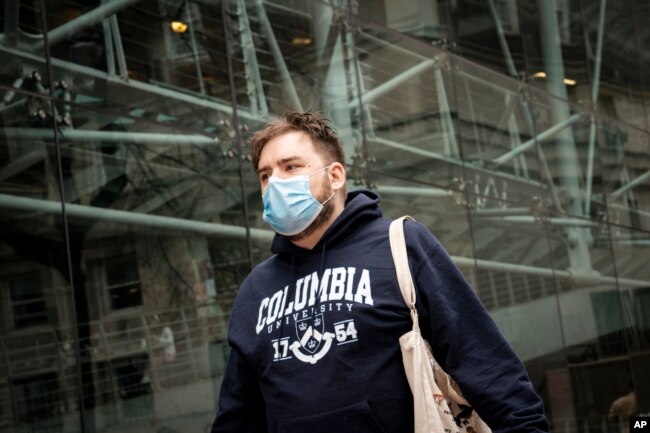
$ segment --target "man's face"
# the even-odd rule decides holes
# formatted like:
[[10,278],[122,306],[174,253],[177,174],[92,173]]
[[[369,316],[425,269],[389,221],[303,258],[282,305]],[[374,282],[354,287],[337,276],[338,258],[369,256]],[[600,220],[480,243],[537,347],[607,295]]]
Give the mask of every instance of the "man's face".
[[[291,132],[270,140],[264,147],[261,153],[257,171],[263,192],[271,176],[284,179],[300,175],[308,175],[325,167],[326,164],[320,154],[316,151],[310,138],[302,132]],[[310,177],[310,186],[312,194],[318,199],[323,186],[327,187],[328,183],[327,169]]]
[[[262,191],[264,191],[271,176],[284,179],[300,175],[309,175],[323,168],[327,165],[315,148],[310,137],[302,132],[290,132],[270,140],[264,147],[261,153],[257,171]],[[310,189],[313,196],[322,204],[332,193],[327,169],[310,176]],[[326,222],[333,213],[333,202],[329,201],[314,222],[304,231],[288,238],[292,240],[299,240],[309,235]]]

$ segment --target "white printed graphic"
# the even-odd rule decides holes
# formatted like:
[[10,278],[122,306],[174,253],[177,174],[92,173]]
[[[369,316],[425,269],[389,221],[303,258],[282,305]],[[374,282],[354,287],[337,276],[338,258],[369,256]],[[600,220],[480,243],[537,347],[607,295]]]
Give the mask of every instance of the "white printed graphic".
[[[373,308],[374,304],[371,281],[371,274],[368,269],[352,267],[334,267],[325,269],[321,272],[313,272],[296,279],[295,283],[285,284],[283,288],[272,291],[260,301],[254,328],[256,334],[280,335],[271,341],[272,362],[296,359],[309,364],[315,364],[326,355],[332,348],[359,341],[355,320],[348,317],[355,317],[358,309]],[[283,331],[294,325],[295,336],[284,336]],[[324,319],[329,314],[339,322],[326,324]]]
[[295,357],[304,362],[314,364],[324,356],[330,349],[335,335],[329,332],[324,332],[324,327],[323,314],[319,314],[314,316],[304,319],[295,322],[297,341],[294,341],[289,347]]
[[274,362],[293,358],[288,354],[289,347],[290,337],[285,337],[285,338],[273,340],[271,341],[274,351],[273,360]]
[[335,335],[339,345],[344,344],[350,343],[358,341],[357,335],[357,331],[353,319],[340,322],[334,324]]
[[259,335],[265,328],[269,334],[289,318],[296,320],[298,314],[318,306],[322,313],[327,307],[329,311],[333,311],[334,306],[339,310],[346,306],[350,312],[353,305],[374,306],[371,284],[371,276],[369,270],[352,267],[326,268],[320,277],[317,271],[296,280],[293,292],[289,290],[290,284],[261,300],[259,307],[255,332]]

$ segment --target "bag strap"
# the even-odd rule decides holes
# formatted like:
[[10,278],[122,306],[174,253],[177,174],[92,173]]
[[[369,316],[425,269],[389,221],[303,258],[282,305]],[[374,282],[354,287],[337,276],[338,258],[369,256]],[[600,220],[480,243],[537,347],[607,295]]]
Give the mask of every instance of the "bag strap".
[[[405,302],[410,311],[413,324],[413,331],[420,332],[417,312],[415,308],[416,297],[416,293],[408,263],[408,257],[404,234],[404,229],[403,225],[405,220],[416,221],[411,217],[406,215],[391,222],[389,230],[389,238],[392,254],[396,269],[397,277],[401,292]],[[450,376],[441,369],[434,360],[435,365],[434,372],[437,381],[447,395],[458,404],[469,405],[467,401],[461,394],[457,393],[452,384]]]
[[416,299],[415,287],[412,278],[408,262],[408,257],[404,234],[404,229],[403,225],[405,220],[416,221],[411,217],[407,215],[393,221],[390,225],[389,232],[389,238],[393,260],[395,265],[397,277],[401,292],[406,305],[409,308],[413,324],[413,331],[420,331],[417,312],[415,307]]

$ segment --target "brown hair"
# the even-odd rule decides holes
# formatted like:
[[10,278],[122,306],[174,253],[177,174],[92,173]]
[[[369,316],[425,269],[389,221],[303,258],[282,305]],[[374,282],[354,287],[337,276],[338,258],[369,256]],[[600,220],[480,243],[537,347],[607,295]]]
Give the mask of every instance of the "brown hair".
[[252,151],[252,163],[254,170],[258,169],[261,152],[266,144],[273,139],[280,136],[288,133],[297,131],[305,133],[311,139],[316,150],[323,156],[326,163],[338,162],[345,165],[345,158],[342,146],[338,137],[334,131],[329,125],[330,121],[318,112],[309,111],[305,112],[286,112],[282,119],[276,120],[268,123],[261,129],[254,134],[249,140]]

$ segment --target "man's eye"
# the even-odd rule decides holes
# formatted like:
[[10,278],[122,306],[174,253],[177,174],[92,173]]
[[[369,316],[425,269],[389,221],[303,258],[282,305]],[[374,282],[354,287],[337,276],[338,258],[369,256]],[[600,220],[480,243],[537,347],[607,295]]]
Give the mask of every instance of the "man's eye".
[[289,171],[295,170],[295,169],[299,167],[295,164],[289,164],[288,166],[287,164],[286,170]]
[[269,175],[265,173],[264,174],[260,174],[259,179],[260,177],[260,181],[266,181],[269,177]]

